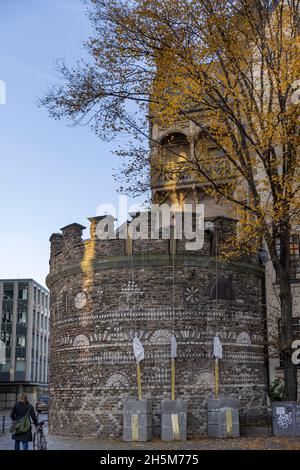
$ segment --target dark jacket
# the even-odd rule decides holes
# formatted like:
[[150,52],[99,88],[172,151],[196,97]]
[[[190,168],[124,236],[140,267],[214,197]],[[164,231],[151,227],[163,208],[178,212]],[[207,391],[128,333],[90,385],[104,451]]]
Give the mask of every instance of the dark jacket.
[[[22,402],[20,401],[15,404],[13,408],[10,416],[13,421],[21,419],[29,413],[30,420],[34,423],[35,426],[37,426],[38,422],[33,406],[31,404]],[[25,433],[15,435],[12,435],[12,439],[29,442],[30,441],[32,441],[32,430],[30,426],[30,429]]]

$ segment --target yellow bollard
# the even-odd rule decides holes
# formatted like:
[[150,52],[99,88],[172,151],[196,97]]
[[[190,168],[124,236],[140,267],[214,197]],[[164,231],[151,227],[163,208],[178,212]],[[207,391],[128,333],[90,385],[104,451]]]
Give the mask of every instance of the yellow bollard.
[[141,371],[139,362],[137,362],[137,378],[138,394],[138,399],[141,400],[142,398],[142,392],[141,375]]
[[178,414],[171,414],[172,430],[174,439],[176,440],[180,440],[179,420]]
[[233,426],[232,417],[232,411],[230,408],[226,410],[226,422],[227,432],[227,436],[232,436],[232,430]]
[[139,439],[138,419],[138,415],[137,414],[133,414],[131,418],[132,436],[132,441],[138,441]]
[[218,358],[215,358],[215,397],[218,398],[219,394],[219,365]]
[[171,399],[174,400],[175,400],[175,359],[172,359],[171,362]]

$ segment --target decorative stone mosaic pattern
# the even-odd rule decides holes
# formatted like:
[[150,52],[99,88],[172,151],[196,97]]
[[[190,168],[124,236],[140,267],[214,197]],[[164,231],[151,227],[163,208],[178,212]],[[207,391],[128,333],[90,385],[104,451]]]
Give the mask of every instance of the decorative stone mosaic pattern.
[[[187,428],[189,437],[206,434],[206,404],[214,389],[212,346],[213,337],[217,332],[223,345],[223,358],[220,362],[220,393],[238,398],[241,405],[240,415],[243,422],[263,419],[266,413],[266,378],[264,348],[264,318],[262,305],[261,270],[253,264],[239,268],[239,264],[217,267],[220,275],[230,277],[237,300],[210,300],[208,292],[215,279],[215,267],[213,262],[197,261],[201,254],[182,254],[175,267],[173,308],[173,283],[171,259],[166,252],[164,258],[159,256],[155,248],[149,252],[149,239],[147,257],[142,257],[134,252],[132,261],[118,240],[104,242],[115,246],[106,248],[102,240],[93,250],[89,248],[90,241],[81,242],[75,229],[64,234],[61,252],[57,240],[51,256],[51,271],[47,281],[51,291],[52,311],[51,322],[51,417],[51,432],[61,435],[115,437],[122,436],[122,406],[124,399],[136,396],[136,367],[132,347],[132,339],[137,335],[145,348],[145,360],[141,363],[143,395],[154,399],[154,434],[159,434],[160,400],[171,396],[170,339],[174,331],[177,341],[176,378],[176,396],[188,401]],[[88,253],[97,253],[86,270],[80,263],[85,258],[80,243],[84,243]],[[66,291],[70,300],[66,308],[63,298]]]

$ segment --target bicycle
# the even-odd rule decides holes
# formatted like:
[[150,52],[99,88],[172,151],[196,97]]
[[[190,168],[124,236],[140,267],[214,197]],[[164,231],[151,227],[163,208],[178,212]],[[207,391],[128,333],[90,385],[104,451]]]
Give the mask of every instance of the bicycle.
[[47,443],[46,438],[44,434],[43,429],[44,421],[41,421],[36,428],[36,429],[33,436],[33,450],[47,450]]

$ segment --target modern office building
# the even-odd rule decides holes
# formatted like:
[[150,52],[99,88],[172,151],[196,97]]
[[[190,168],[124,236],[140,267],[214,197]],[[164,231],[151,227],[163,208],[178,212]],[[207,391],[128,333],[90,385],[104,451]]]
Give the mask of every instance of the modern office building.
[[0,361],[0,408],[7,408],[12,406],[16,399],[17,394],[23,391],[28,394],[29,398],[34,401],[38,395],[47,392],[48,376],[49,326],[50,316],[49,291],[31,279],[5,279],[0,281],[0,344],[1,348]]

